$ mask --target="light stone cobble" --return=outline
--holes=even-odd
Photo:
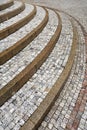
[[[48,23],[42,32],[25,48],[19,53],[14,57],[3,65],[1,66],[0,67],[0,80],[1,86],[0,84],[0,89],[5,85],[13,78],[25,68],[28,64],[34,60],[34,59],[42,50],[47,44],[56,30],[58,24],[58,20],[57,16],[54,12],[49,10],[49,21]],[[55,25],[54,23],[55,21]],[[51,20],[52,19],[54,20]]]
[[[21,20],[25,17],[27,16],[33,11],[34,7],[32,5],[26,4],[25,5],[25,10],[23,11],[19,14],[14,17],[13,16],[10,20],[9,18],[8,20],[1,23],[0,24],[0,31],[14,24],[20,20]]]
[[[86,103],[84,111],[81,118],[81,119],[78,126],[78,129],[77,130],[87,130],[87,102]],[[86,90],[87,91],[87,90]],[[87,101],[87,100],[86,101]]]
[[[46,14],[45,10],[43,8],[39,7],[37,7],[37,12],[34,18],[27,24],[12,34],[2,40],[0,40],[0,52],[1,52],[7,49],[23,38],[38,26],[44,18]]]
[[[68,10],[66,10],[69,14],[73,16],[79,21],[80,21],[80,22],[84,27],[87,33],[87,7],[81,7],[82,8],[78,7],[74,9],[72,9],[72,8]],[[87,6],[87,0],[86,2],[86,6]],[[80,14],[80,15],[79,16],[79,14]]]
[[[22,2],[16,1],[14,1],[14,4],[10,7],[0,11],[0,15],[4,15],[4,14],[9,12],[18,8],[22,5]]]
[[[20,126],[22,126],[24,123],[37,108],[43,100],[53,85],[54,84],[61,73],[63,69],[62,65],[64,62],[63,55],[65,59],[65,54],[67,58],[67,54],[69,56],[70,49],[71,49],[73,33],[72,32],[72,27],[70,21],[65,17],[61,14],[61,16],[63,20],[63,28],[61,34],[61,35],[57,43],[52,52],[46,61],[34,75],[17,93],[13,96],[0,108],[1,117],[1,125],[4,129],[8,128],[10,130],[13,126],[13,130],[19,130]],[[55,19],[54,18],[55,15],[50,15],[51,17],[51,22],[54,22]],[[10,126],[11,122],[13,123],[12,127]],[[49,128],[52,128],[52,125],[49,125]],[[46,123],[42,125],[46,126]],[[48,128],[44,129],[46,130]],[[61,65],[60,63],[61,61]],[[54,120],[53,122],[55,122]],[[66,61],[67,63],[67,60]]]
[[[78,95],[82,86],[83,78],[84,80],[85,66],[86,68],[85,63],[86,59],[85,50],[85,46],[84,42],[85,43],[83,34],[80,27],[75,23],[78,28],[77,27],[79,34],[78,32],[79,36],[78,47],[77,49],[75,58],[73,66],[69,77],[63,89],[60,94],[60,95],[56,101],[52,108],[45,118],[44,121],[44,123],[48,123],[46,124],[48,125],[44,126],[43,125],[43,121],[40,127],[39,126],[38,130],[44,129],[42,130],[46,130],[47,127],[50,130],[56,129],[57,130],[65,130],[66,126],[66,125],[69,120],[70,115],[74,107],[78,97]],[[53,127],[51,128],[49,128],[49,126],[49,125]],[[83,130],[85,130],[84,128]]]

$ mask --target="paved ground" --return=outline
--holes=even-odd
[[[87,68],[86,61],[87,57],[86,53],[87,35],[87,0],[80,1],[82,0],[54,0],[56,1],[50,0],[26,0],[27,3],[34,3],[47,6],[66,12],[74,17],[78,22],[74,21],[74,23],[77,28],[79,38],[78,39],[78,44],[77,48],[74,62],[69,78],[54,105],[43,121],[41,125],[37,130],[87,130],[87,73],[86,66]],[[41,67],[27,83],[13,96],[3,105],[1,106],[0,111],[0,116],[1,120],[0,125],[0,130],[19,130],[20,128],[27,120],[36,109],[46,96],[59,76],[63,70],[67,62],[70,52],[72,44],[73,34],[72,27],[71,23],[68,18],[64,13],[60,13],[62,20],[62,29],[60,37],[57,43],[52,52],[46,61]],[[0,89],[2,88],[28,65],[42,50],[46,45],[53,35],[58,25],[58,21],[57,16],[54,12],[49,10],[49,21],[44,29],[41,34],[40,34],[25,48],[9,61],[2,65],[0,69],[0,76],[1,84]],[[23,37],[33,30],[37,25],[41,23],[42,20],[45,16],[45,11],[40,7],[38,7],[36,16],[30,23],[26,25],[16,32],[5,38],[0,41],[1,42],[0,46],[1,46],[0,50],[1,52],[14,44]],[[12,22],[9,20],[7,24],[5,21],[1,26],[3,28]],[[32,6],[30,10],[26,9],[25,13],[29,13],[32,8]],[[17,16],[12,21],[17,20]],[[83,28],[79,25],[81,23]],[[40,39],[42,41],[39,43]],[[22,58],[22,63],[21,61]],[[26,64],[25,62],[26,59]]]
[[[84,26],[87,32],[87,0],[54,0],[56,1],[50,0],[23,0],[26,1],[28,3],[32,2],[30,3],[36,3],[42,5],[43,5],[54,8],[68,12],[70,14],[75,17],[79,20],[80,20],[80,21]]]
[[[78,127],[78,130],[87,130],[86,124],[87,126],[87,122],[86,109],[84,112],[84,107],[87,107],[81,103],[80,106],[80,110],[78,104],[78,102],[81,100],[83,100],[84,103],[84,99],[80,99],[83,93],[83,85],[82,85],[84,77],[85,71],[85,49],[84,38],[80,28],[78,26],[79,36],[79,42],[77,50],[77,54],[76,54],[72,70],[68,80],[65,85],[57,100],[51,110],[45,118],[40,127],[39,130],[66,130],[64,129],[71,130],[77,130]],[[87,97],[85,95],[85,97],[87,101]],[[85,119],[84,117],[85,114]],[[80,121],[80,125],[79,123]]]
[[[70,77],[67,82],[64,88],[59,97],[55,103],[55,104],[42,123],[39,129],[40,130],[80,130],[87,130],[87,90],[87,74],[85,61],[86,55],[85,48],[86,50],[84,43],[85,43],[83,34],[81,30],[80,26],[76,25],[78,27],[79,37],[79,43],[82,43],[78,45],[77,54],[74,63],[71,73]],[[66,12],[71,15],[76,19],[83,25],[85,32],[85,39],[87,39],[87,2],[86,0],[80,1],[82,0],[57,0],[54,1],[50,0],[34,0],[32,1],[26,0],[26,2],[33,2],[38,4],[47,6],[55,8],[63,11]]]

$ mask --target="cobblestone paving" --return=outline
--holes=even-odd
[[[44,18],[46,14],[45,10],[43,8],[39,7],[37,7],[37,12],[34,18],[27,24],[14,33],[10,35],[2,40],[0,40],[0,52],[1,52],[10,47],[23,38],[29,33],[36,27],[39,25]]]
[[[70,119],[70,115],[74,107],[78,97],[80,91],[82,86],[83,78],[84,80],[85,66],[85,58],[86,60],[85,51],[85,46],[84,42],[85,43],[83,35],[81,30],[79,26],[78,25],[79,38],[78,47],[76,53],[75,59],[72,70],[71,69],[71,73],[68,80],[65,85],[57,100],[51,110],[45,118],[38,130],[65,130],[67,124],[69,121],[69,124],[73,122]],[[68,130],[75,130],[77,129],[73,129],[71,128]],[[84,130],[84,129],[85,128],[81,129]]]
[[[0,15],[4,14],[5,13],[9,12],[18,8],[22,5],[22,2],[14,1],[14,4],[10,7],[4,10],[2,10],[0,11]]]
[[[1,82],[0,88],[1,88],[13,78],[26,67],[29,63],[33,61],[34,59],[42,50],[47,44],[56,30],[58,24],[58,20],[57,16],[54,12],[49,10],[49,21],[47,25],[44,29],[41,34],[40,34],[25,48],[19,53],[9,61],[5,63],[5,64],[1,66],[0,73],[0,82],[1,80],[0,84]],[[54,23],[55,21],[55,25]]]
[[[9,100],[0,108],[1,118],[1,128],[7,130],[7,129],[11,130],[11,129],[15,130],[19,130],[20,126],[22,126],[25,122],[36,109],[45,97],[51,88],[53,84],[54,84],[61,73],[67,61],[71,47],[72,43],[72,36],[73,38],[72,27],[70,22],[62,13],[61,15],[63,23],[63,28],[61,34],[61,35],[58,42],[57,43],[48,59],[46,61],[32,78]],[[55,15],[51,16],[53,15],[50,16],[53,17]],[[51,19],[52,22],[52,17]],[[54,17],[53,19],[55,20]]]
[[[77,130],[87,130],[87,101],[85,106],[84,112],[83,113]],[[87,92],[86,92],[86,100],[87,100]],[[87,91],[87,90],[86,90]]]
[[[83,8],[77,7],[76,9],[72,9],[72,8],[68,10],[66,10],[69,14],[73,16],[79,21],[80,21],[80,23],[84,26],[86,31],[87,31],[87,7],[82,7]],[[77,10],[79,10],[79,13],[78,12]],[[85,5],[87,6],[87,4]],[[77,14],[81,14],[79,15]]]
[[[0,23],[0,31],[8,27],[22,19],[27,16],[33,11],[34,7],[32,5],[26,4],[25,5],[25,10],[23,11],[19,14],[14,17],[13,17],[10,19],[2,23]]]

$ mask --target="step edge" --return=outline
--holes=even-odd
[[[28,13],[28,15],[17,22],[13,24],[10,26],[6,27],[6,28],[1,30],[0,33],[0,40],[4,39],[5,38],[19,29],[29,22],[31,20],[32,20],[36,13],[36,8],[34,5],[34,10],[33,8],[32,13],[31,11],[29,15]],[[21,26],[21,24],[22,24],[22,25]]]
[[[47,9],[46,11],[45,9],[46,13],[45,17],[39,25],[29,33],[23,38],[17,42],[15,44],[4,51],[0,53],[0,65],[4,64],[4,63],[17,54],[28,45],[31,43],[29,42],[32,42],[43,29],[47,23],[48,21],[48,14]]]
[[[9,99],[6,97],[6,93],[9,92],[10,94],[9,88],[9,84],[12,86],[14,82],[12,82],[16,79],[15,78],[14,76],[13,80],[12,80],[6,85],[1,89],[0,90],[0,99],[3,98],[3,102],[1,99],[0,102],[0,106],[7,100]],[[46,12],[45,18],[43,20],[40,24],[40,25],[37,26],[36,29],[35,28],[32,32],[34,37],[36,35],[37,36],[38,35],[36,31],[38,29],[40,31],[39,34],[41,32],[47,23],[49,18],[48,16],[48,12],[44,7],[44,9]],[[13,95],[11,92],[10,97]],[[18,79],[20,79],[20,77],[18,75]],[[20,71],[19,75],[20,74],[21,73]],[[41,26],[41,30],[40,28]],[[44,25],[43,26],[43,24],[44,24]],[[33,40],[33,39],[32,38],[32,40]],[[31,64],[31,63],[30,62],[30,64]],[[27,67],[26,66],[26,68],[27,68]],[[25,71],[24,70],[24,72],[25,72]],[[7,89],[6,90],[6,88],[7,88]],[[5,95],[5,96],[4,97],[4,95]]]
[[[45,98],[40,105],[36,110],[31,116],[28,120],[20,129],[21,130],[27,129],[30,130],[34,130],[38,129],[38,128],[45,117],[50,110],[53,105],[55,101],[58,97],[64,85],[67,80],[69,75],[70,75],[70,73],[73,63],[76,51],[77,45],[77,40],[78,34],[76,28],[73,24],[72,19],[71,21],[73,28],[73,39],[71,51],[67,62],[65,68],[59,78],[53,86],[52,88]]]
[[[8,2],[0,5],[0,11],[5,9],[13,5],[14,3],[14,1],[13,0],[9,0]]]
[[[44,54],[48,54],[46,53],[49,52],[48,55],[50,54],[58,39],[61,31],[62,26],[61,22],[59,25],[58,23],[58,26],[55,32],[55,36],[54,34],[52,38],[49,43],[50,44],[46,44],[48,45],[42,50],[40,54],[38,54],[38,55],[25,69],[16,76],[16,78],[15,78],[6,86],[0,90],[0,102],[1,100],[0,105],[1,105],[12,96],[13,96],[13,93],[17,92],[32,76],[40,67],[47,58],[48,56]],[[49,46],[50,46],[50,50],[49,51]],[[19,88],[17,88],[18,85]],[[8,95],[9,97],[6,96]],[[20,83],[21,81],[21,85]],[[51,44],[51,47],[50,45]],[[16,88],[15,86],[16,85]]]
[[[1,23],[15,16],[21,12],[25,9],[25,5],[24,2],[20,2],[22,3],[21,6],[20,6],[17,8],[13,10],[8,12],[1,15],[0,16],[0,23]]]

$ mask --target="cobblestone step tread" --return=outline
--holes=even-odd
[[[55,62],[57,59],[60,59],[60,55],[56,56],[57,55],[56,52],[58,50],[59,52],[60,46],[61,46],[61,49],[64,49],[65,46],[70,44],[72,45],[72,38],[73,36],[69,37],[69,31],[72,36],[72,26],[71,26],[71,23],[67,21],[66,21],[66,24],[65,21],[66,19],[63,20],[63,23],[64,23],[65,27],[63,28],[63,30],[66,30],[66,31],[61,32],[62,34],[61,34],[62,36],[60,41],[58,40],[58,42],[56,43],[57,46],[55,46],[53,50],[54,50],[54,54],[53,51],[51,52],[50,57],[48,58],[47,59],[46,62],[41,66],[41,68],[37,71],[37,73],[35,74],[35,76],[32,77],[31,79],[31,81],[29,81],[30,82],[24,85],[24,87],[20,89],[8,102],[6,102],[6,104],[3,105],[2,107],[3,107],[2,109],[4,109],[4,108],[8,108],[8,109],[10,108],[10,111],[11,111],[11,103],[13,103],[13,100],[16,100],[18,102],[16,103],[15,107],[18,107],[14,110],[14,113],[16,113],[17,112],[17,108],[19,108],[20,110],[23,110],[22,108],[25,107],[24,109],[25,111],[27,110],[29,110],[28,113],[27,119],[28,119],[28,117],[30,117],[30,115],[29,114],[32,114],[34,110],[35,111],[36,108],[37,108],[36,106],[39,106],[39,104],[42,101],[43,98],[45,98],[46,95],[48,93],[46,92],[46,94],[45,94],[45,91],[44,91],[45,87],[47,87],[47,89],[50,89],[50,87],[48,88],[48,86],[50,86],[53,85],[54,83],[51,81],[54,80],[54,78],[58,73],[56,70],[53,70],[53,68],[58,69],[57,67],[59,67],[57,66],[58,64],[57,62],[55,63]],[[22,96],[23,98],[22,99],[24,98],[24,100],[22,101],[22,100],[20,101],[20,99],[18,97],[20,97],[20,94],[23,94],[23,96]],[[19,125],[15,125],[15,127],[14,127],[16,129],[18,128],[19,129],[19,125],[20,125],[18,122],[17,124],[19,124]],[[50,81],[49,82],[51,82],[51,83],[48,84],[48,81],[50,77]],[[64,51],[69,51],[67,50],[67,47],[70,48],[67,46],[66,49]],[[49,72],[49,69],[51,73],[46,73],[47,71]],[[60,50],[59,54],[63,50]],[[22,119],[18,119],[21,120],[23,122],[23,118]],[[64,40],[62,41],[62,38],[64,38]],[[37,79],[37,80],[35,80],[35,82],[34,82],[34,79]],[[22,108],[19,108],[20,106],[22,106]],[[68,40],[65,42],[65,39]],[[64,56],[61,54],[61,57]],[[67,55],[64,57],[66,59],[65,57],[67,57]],[[50,68],[53,65],[53,67],[52,68]],[[54,73],[54,71],[56,72],[56,74]],[[46,73],[46,75],[42,73]],[[67,26],[66,25],[69,25],[69,27]],[[45,83],[44,80],[47,82]],[[71,41],[70,41],[70,38],[71,38]],[[67,52],[69,56],[69,53]],[[62,68],[59,68],[59,70]],[[40,85],[40,82],[41,82],[41,85]],[[31,106],[31,103],[32,103],[32,106]],[[15,122],[15,121],[12,121],[12,122]],[[52,69],[53,71],[51,72]],[[65,55],[65,53],[63,53]],[[55,59],[53,57],[55,57]],[[53,59],[52,61],[51,59]],[[62,69],[64,69],[63,67]],[[52,75],[54,75],[54,77]],[[51,76],[53,77],[51,78]],[[46,78],[47,76],[48,78]],[[40,80],[38,81],[38,79]],[[45,79],[47,79],[47,81]],[[31,83],[33,83],[32,85]],[[18,100],[16,100],[17,98]],[[20,104],[20,102],[22,103]],[[27,103],[29,103],[28,105]],[[13,106],[12,108],[14,108]],[[3,113],[5,115],[5,113]],[[65,37],[64,37],[65,34]],[[62,42],[63,42],[63,45]],[[37,77],[37,78],[34,77]],[[48,91],[48,90],[45,90]],[[31,107],[31,110],[30,110]],[[14,114],[11,114],[14,115]],[[69,28],[67,29],[67,28]],[[66,32],[64,33],[64,32]],[[65,37],[67,37],[65,38]],[[48,60],[48,59],[50,59]],[[47,63],[45,64],[45,63]],[[51,63],[49,64],[49,63]],[[62,66],[60,65],[60,66]],[[42,70],[40,71],[40,70]],[[48,75],[50,75],[48,76]],[[56,82],[54,81],[54,82]],[[33,86],[33,85],[35,85]],[[31,95],[29,96],[29,95]],[[35,99],[37,99],[35,100]],[[23,104],[21,105],[21,104]],[[25,109],[26,108],[26,110]],[[22,113],[24,113],[22,112]],[[26,122],[24,121],[24,122]],[[59,38],[60,39],[60,38]],[[69,40],[68,39],[69,39]],[[58,45],[57,44],[58,44]],[[58,53],[58,52],[57,53]],[[67,62],[67,61],[66,61]],[[59,62],[60,63],[60,62]],[[54,64],[53,63],[54,63]],[[47,68],[47,69],[46,69]],[[49,68],[50,68],[50,69]],[[61,73],[61,72],[60,73]],[[54,74],[55,74],[55,75]],[[45,76],[45,77],[44,77]],[[30,84],[29,84],[30,83]],[[37,84],[38,83],[38,84]],[[46,84],[46,85],[45,85]],[[47,85],[47,86],[46,86]],[[20,105],[19,104],[20,104]],[[4,107],[3,106],[4,106]],[[25,106],[26,106],[26,107]],[[20,112],[19,112],[20,113]],[[27,115],[27,114],[26,114]],[[25,117],[26,118],[26,117]]]
[[[2,23],[1,22],[0,35],[0,40],[6,37],[12,33],[13,33],[29,22],[35,15],[36,13],[36,9],[35,5],[33,9],[32,7],[34,6],[29,5],[31,6],[27,5],[26,4],[25,10],[21,13],[10,19]]]
[[[18,53],[32,41],[33,41],[36,36],[37,38],[37,36],[43,29],[47,23],[48,19],[48,12],[43,8],[39,7],[41,8],[39,10],[38,6],[37,9],[38,9],[36,15],[30,22],[14,33],[10,35],[5,39],[1,40],[1,49],[2,49],[5,51],[0,50],[2,51],[0,54],[0,64],[3,64],[8,60]],[[43,10],[43,17],[40,18],[40,14],[39,12],[40,10],[41,9]],[[11,41],[12,37],[13,39],[11,43]],[[45,11],[46,14],[44,14]],[[8,49],[4,50],[6,48]],[[16,35],[16,40],[15,38]],[[4,47],[4,49],[2,48]],[[6,43],[5,41],[6,40]]]
[[[67,82],[65,84],[63,89],[57,99],[52,108],[47,115],[43,121],[38,129],[39,130],[46,130],[44,129],[51,130],[49,129],[56,130],[70,130],[75,129],[80,130],[86,130],[86,125],[85,125],[87,121],[86,120],[86,113],[84,114],[85,110],[83,113],[84,107],[86,105],[83,105],[85,102],[86,101],[84,92],[83,87],[83,81],[86,67],[85,60],[86,62],[85,49],[86,49],[84,36],[80,26],[74,21],[75,26],[77,27],[78,35],[78,42],[76,50],[76,52],[73,65],[69,76]],[[79,119],[82,119],[82,122],[80,122],[81,120]],[[83,95],[84,93],[84,97],[83,99]],[[82,116],[82,112],[83,114],[84,116]],[[82,107],[81,105],[82,103]],[[80,106],[80,110],[79,108]],[[80,126],[81,124],[81,128]],[[82,101],[83,100],[85,101]]]
[[[0,11],[5,9],[13,5],[14,3],[14,1],[12,0],[7,0],[9,1],[5,1],[0,4]]]
[[[30,42],[30,44],[29,44],[21,51],[15,56],[12,58],[7,62],[1,66],[0,67],[0,76],[1,84],[0,89],[5,85],[20,72],[24,69],[23,68],[27,66],[36,56],[43,48],[46,44],[49,39],[46,39],[45,41],[40,38],[46,37],[44,36],[45,34],[47,32],[43,30],[46,30],[48,26],[49,24],[48,25],[49,21],[46,26],[42,31],[42,32],[44,31],[45,33],[41,33],[40,35],[42,34],[42,36],[37,36],[34,40],[35,41]],[[40,23],[38,21],[38,25],[39,25],[45,17],[46,15],[46,13],[44,9],[40,7],[37,8],[37,13],[38,15],[40,11],[41,13],[38,17],[38,19],[36,15],[36,20],[34,20],[34,18],[29,24],[29,31],[30,33],[31,24],[30,24],[31,22],[33,26],[32,25],[32,30],[36,28],[35,27],[37,27],[37,23],[36,25],[35,22],[36,21],[36,24],[37,22],[40,18],[41,17]],[[42,40],[42,42],[45,43],[40,45],[40,43],[37,44],[38,40],[36,39],[41,39],[38,41]],[[50,34],[47,36],[50,36],[46,38],[52,37],[51,36],[54,32],[53,33],[53,29],[52,29]],[[49,33],[50,31],[51,30],[47,30]],[[54,23],[50,22],[52,26],[52,24]],[[48,18],[47,16],[47,20],[48,22]],[[28,29],[28,26],[26,26],[27,27]],[[21,31],[20,34],[21,36]],[[35,26],[33,25],[35,24]],[[47,15],[48,17],[48,14]],[[23,36],[24,38],[24,35]]]
[[[29,130],[36,130],[39,126],[40,124],[43,120],[48,112],[51,108],[57,98],[60,93],[60,92],[62,89],[66,81],[67,80],[71,70],[73,63],[76,51],[77,43],[77,31],[75,26],[74,25],[72,19],[71,21],[73,28],[73,38],[71,51],[67,62],[61,74],[56,82],[53,86],[51,90],[49,92],[45,98],[38,107],[35,111],[30,117],[29,119],[20,130],[28,129]]]
[[[25,9],[25,4],[23,2],[19,2],[17,1],[13,3],[15,4],[10,7],[4,10],[0,11],[0,23],[1,23],[9,19],[10,19],[10,18],[15,16],[21,12]]]
[[[43,30],[44,34],[46,35],[46,32],[47,32],[47,34],[49,34],[50,35],[50,32],[52,33],[53,29],[52,29],[53,27],[52,26],[55,25],[54,28],[55,28],[55,30],[56,30],[55,26],[58,26],[56,24],[59,24],[57,23],[59,21],[57,20],[57,15],[53,11],[50,11],[50,16],[49,17],[50,20],[49,20],[50,22],[49,23],[48,29],[49,27],[51,28],[49,30],[51,31],[48,33],[47,26],[45,30]],[[39,47],[41,43],[44,44],[44,42],[39,43]],[[46,36],[43,37],[44,39],[46,39]],[[54,24],[54,20],[56,24]],[[41,36],[38,36],[42,38]],[[16,126],[15,126],[15,129],[16,129]],[[39,39],[37,39],[39,41]],[[54,31],[53,34],[54,34]],[[40,40],[42,40],[40,39]],[[55,16],[55,17],[54,17]],[[56,18],[56,19],[55,18]],[[53,21],[53,22],[52,21]],[[56,21],[57,21],[57,22]],[[46,31],[45,31],[46,30]],[[42,36],[43,36],[43,35]],[[48,36],[47,36],[48,37]],[[51,37],[51,36],[50,36]],[[21,88],[22,89],[22,88]],[[26,94],[25,94],[26,95]],[[26,96],[25,96],[26,97]],[[33,109],[32,109],[33,110]]]
[[[13,92],[15,92],[19,90],[20,88],[21,87],[26,83],[29,78],[33,75],[42,64],[46,59],[55,45],[56,42],[59,37],[61,30],[61,21],[60,21],[58,26],[54,34],[46,46],[36,57],[27,67],[12,80],[3,88],[0,90],[0,98],[2,98],[4,102],[6,100],[13,95]],[[16,88],[15,85],[16,85],[19,84]],[[6,99],[4,97],[5,95]],[[60,19],[59,15],[58,16]],[[2,93],[3,91],[3,95]],[[6,96],[7,95],[9,96]]]

